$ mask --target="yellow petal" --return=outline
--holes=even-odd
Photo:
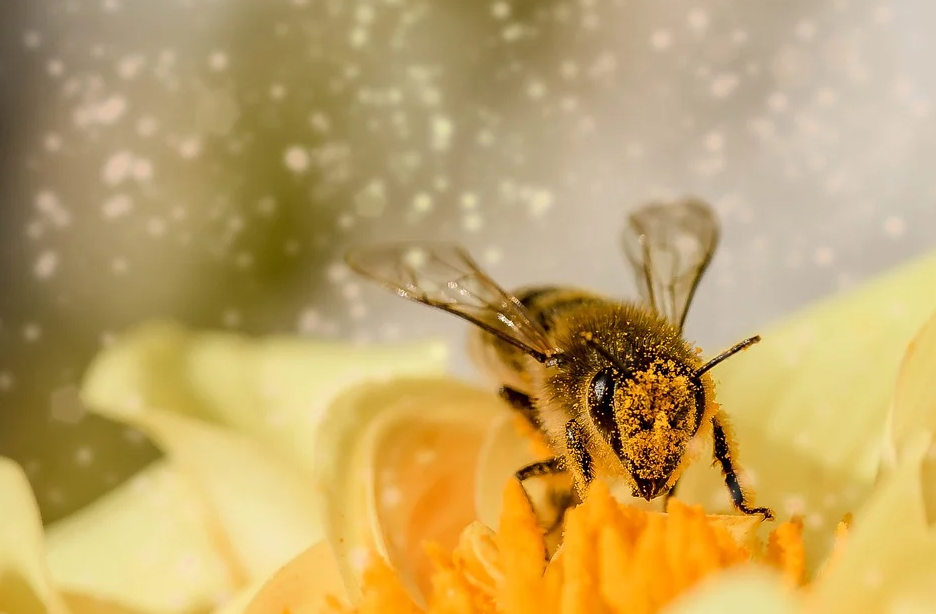
[[[206,508],[211,510],[220,529],[217,541],[223,544],[243,581],[264,578],[303,550],[321,539],[322,534],[319,519],[318,497],[312,476],[296,467],[272,450],[233,431],[217,427],[202,421],[158,410],[137,413],[130,422],[147,433],[202,494]]]
[[[0,457],[0,611],[15,614],[70,614],[67,606],[54,587],[46,566],[42,524],[33,494],[25,475],[17,464],[10,460]]]
[[[932,595],[936,579],[936,529],[927,525],[921,490],[921,463],[931,440],[931,433],[923,432],[907,443],[905,457],[897,467],[885,476],[864,508],[857,513],[845,547],[814,587],[809,603],[815,612],[888,611],[888,607],[902,602],[909,603],[923,595]]]
[[[808,561],[812,569],[827,549],[834,526],[843,515],[858,508],[870,491],[877,469],[890,397],[905,347],[936,305],[936,253],[888,272],[853,291],[823,301],[761,331],[763,341],[714,369],[719,401],[733,423],[740,452],[739,459],[757,493],[757,504],[771,506],[780,514],[804,514]],[[679,497],[706,505],[710,509],[729,509],[726,491],[717,472],[704,461],[691,466],[680,483]]]
[[[320,542],[305,551],[279,570],[262,586],[243,611],[246,614],[282,614],[287,610],[292,614],[318,614],[326,598],[330,596],[346,601],[347,597],[332,551],[326,542]]]
[[[64,592],[81,594],[87,598],[112,601],[139,611],[180,614],[209,608],[233,595],[239,581],[238,573],[224,552],[227,548],[216,520],[203,504],[203,498],[189,482],[165,462],[161,460],[82,510],[52,525],[47,531],[47,560],[54,581]]]
[[[400,571],[405,586],[416,599],[428,580],[428,561],[422,550],[422,541],[433,541],[448,549],[455,547],[460,531],[474,519],[474,472],[482,439],[491,421],[505,409],[495,395],[448,378],[401,380],[355,388],[341,395],[332,406],[314,444],[321,457],[319,477],[327,515],[325,519],[327,538],[334,551],[349,594],[355,599],[360,595],[359,578],[369,551],[374,548]]]
[[[362,382],[412,374],[440,374],[447,366],[446,345],[437,341],[357,347],[345,343],[316,341],[287,336],[254,338],[226,332],[192,332],[171,322],[154,321],[128,330],[94,360],[86,377],[81,396],[90,409],[119,421],[131,421],[136,413],[151,409],[168,410],[232,428],[274,447],[303,466],[313,469],[315,453],[309,444],[327,407],[342,389]]]
[[[891,407],[890,428],[893,445],[898,448],[905,444],[908,439],[914,437],[922,430],[936,431],[936,364],[936,313],[933,313],[927,322],[918,332],[908,347],[901,366]]]
[[[664,609],[663,614],[800,614],[802,611],[797,600],[775,574],[758,568],[746,567],[740,569],[724,572],[702,583],[696,588],[688,592],[671,605]],[[823,614],[830,614],[839,610],[822,610]]]

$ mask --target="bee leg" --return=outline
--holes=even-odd
[[[749,507],[743,488],[739,481],[729,438],[724,426],[717,416],[712,419],[713,425],[713,438],[714,442],[713,453],[716,461],[719,465],[734,506],[744,514],[754,515],[759,514],[770,520],[774,518],[773,512],[769,508],[763,507]]]
[[[663,511],[667,510],[670,498],[674,496],[679,483],[679,479],[678,478],[669,491],[663,495]]]
[[[521,415],[537,430],[542,430],[542,426],[537,416],[535,408],[529,396],[513,388],[506,386],[502,386],[499,391],[499,396]]]
[[[521,483],[531,478],[560,473],[566,470],[564,460],[560,457],[555,457],[542,461],[537,461],[523,467],[515,473],[515,476]]]
[[[585,437],[579,424],[573,419],[566,424],[566,445],[570,461],[569,468],[573,476],[576,491],[580,498],[584,499],[585,494],[594,476],[594,471],[592,458],[585,445]]]

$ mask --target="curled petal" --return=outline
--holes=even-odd
[[[936,584],[936,530],[927,524],[921,488],[921,465],[931,440],[931,433],[922,432],[906,444],[904,457],[896,468],[886,474],[865,507],[857,513],[846,544],[814,587],[809,603],[815,612],[836,611],[893,611],[896,604],[913,601],[924,595],[933,595]]]
[[[231,558],[220,527],[196,488],[174,468],[161,460],[80,511],[50,526],[47,531],[47,559],[53,581],[66,595],[75,612],[98,609],[104,601],[142,612],[179,614],[208,609],[232,595],[243,579],[236,562]]]
[[[18,465],[10,460],[0,457],[0,612],[21,613],[70,614],[69,610],[61,596],[55,589],[46,565],[42,524],[37,505],[26,477]]]
[[[285,336],[254,338],[228,332],[193,332],[172,322],[152,321],[126,331],[94,360],[86,376],[81,394],[89,409],[120,422],[133,422],[137,413],[154,409],[173,412],[238,431],[273,448],[306,469],[314,470],[316,453],[309,444],[333,399],[343,390],[360,383],[399,376],[442,373],[448,364],[445,344],[431,340],[412,343],[357,347],[345,343],[317,341]]]
[[[432,541],[449,550],[455,547],[461,530],[474,520],[474,471],[478,452],[489,423],[505,409],[496,396],[447,378],[427,378],[372,384],[347,391],[336,400],[314,443],[322,459],[318,464],[327,540],[333,549],[350,596],[356,600],[360,593],[359,579],[369,552],[378,551],[399,571],[405,587],[418,601],[429,586],[429,561],[423,550],[423,542]]]
[[[328,544],[323,541],[316,544],[305,551],[285,565],[263,584],[249,602],[242,614],[282,614],[287,611],[291,614],[319,614],[327,598],[332,597],[346,602],[347,598],[337,565]]]
[[[798,600],[775,574],[759,568],[745,567],[740,569],[726,571],[701,584],[664,609],[662,614],[748,614],[754,612],[758,614],[800,614],[802,610]],[[821,610],[821,612],[843,612],[848,610],[830,610]]]
[[[858,289],[813,305],[760,333],[764,341],[720,365],[712,372],[716,380],[718,401],[733,423],[745,480],[755,488],[757,504],[771,506],[777,513],[804,515],[807,564],[813,571],[828,549],[832,530],[843,515],[858,508],[869,494],[877,473],[889,403],[900,362],[909,341],[936,304],[936,253],[875,278]],[[703,461],[691,466],[680,483],[679,497],[705,505],[710,509],[730,509],[725,488],[717,471]]]

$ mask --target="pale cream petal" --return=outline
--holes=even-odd
[[[316,441],[316,450],[323,456],[319,476],[327,512],[326,533],[351,596],[359,595],[358,577],[369,551],[375,549],[398,569],[414,596],[420,591],[426,562],[420,546],[423,540],[439,541],[443,547],[454,547],[460,531],[474,519],[474,472],[483,436],[493,419],[508,410],[494,394],[446,378],[400,380],[356,388],[341,395],[329,412]]]
[[[227,332],[193,332],[171,322],[153,321],[128,330],[94,360],[86,376],[81,397],[91,410],[120,421],[132,421],[138,412],[159,408],[232,428],[272,446],[306,468],[313,468],[315,452],[309,444],[330,401],[344,388],[367,381],[407,375],[440,374],[447,368],[446,344],[431,340],[418,342],[357,347],[346,343],[318,341],[286,336],[254,338]]]
[[[131,423],[145,431],[200,491],[220,530],[215,542],[223,546],[243,581],[264,578],[297,554],[321,539],[322,533],[319,518],[318,497],[312,475],[299,469],[276,451],[235,432],[198,420],[160,410],[149,410],[135,415]]]
[[[936,313],[933,313],[927,322],[918,332],[909,346],[904,356],[892,401],[890,419],[890,432],[895,448],[899,448],[922,430],[936,432]]]
[[[921,493],[921,463],[932,438],[929,433],[924,432],[906,443],[905,454],[899,465],[885,476],[867,503],[858,513],[844,549],[831,563],[815,586],[809,602],[817,612],[886,611],[901,604],[910,605],[933,592],[936,582],[936,529],[927,525]]]
[[[12,614],[70,614],[67,606],[55,588],[46,565],[42,523],[37,505],[26,477],[19,466],[11,460],[0,457],[0,611]]]
[[[895,269],[846,294],[827,299],[761,331],[764,341],[718,366],[713,372],[718,386],[718,399],[734,426],[740,461],[749,482],[755,485],[757,504],[770,506],[782,516],[795,513],[805,515],[807,552],[812,569],[828,548],[834,526],[845,513],[855,511],[871,491],[880,456],[888,408],[900,362],[909,341],[931,313],[936,302],[936,254],[932,254]],[[706,459],[689,468],[679,486],[679,498],[705,504],[709,509],[730,509],[726,491],[717,472]]]
[[[219,527],[203,504],[203,498],[190,482],[164,461],[160,461],[80,511],[50,526],[47,531],[47,559],[54,583],[87,607],[94,605],[88,600],[106,600],[137,611],[165,614],[183,614],[207,609],[229,597],[236,589],[239,574],[223,555]]]
[[[319,614],[325,599],[331,597],[347,603],[347,595],[331,549],[326,542],[320,542],[305,551],[279,570],[262,585],[243,611],[246,614],[284,614],[288,608],[289,614]],[[236,614],[228,610],[229,614]]]
[[[754,567],[746,567],[741,569],[724,572],[703,583],[663,610],[662,614],[799,614],[803,611],[798,600],[784,585],[776,574]],[[819,610],[824,614],[832,614],[839,610]]]

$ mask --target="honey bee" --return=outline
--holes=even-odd
[[[396,244],[351,250],[346,256],[348,267],[408,299],[449,312],[476,325],[471,351],[478,364],[498,378],[501,397],[544,434],[555,456],[518,469],[515,476],[522,482],[534,477],[568,473],[580,501],[595,478],[623,479],[635,496],[649,500],[672,495],[679,477],[691,459],[691,443],[711,441],[715,463],[719,466],[734,507],[742,513],[774,517],[770,509],[754,506],[738,477],[737,455],[723,412],[715,402],[715,388],[709,371],[724,360],[761,340],[759,336],[750,337],[704,362],[682,333],[687,311],[697,287],[712,258],[719,240],[719,226],[711,208],[697,199],[647,204],[629,216],[621,236],[623,251],[636,277],[641,302],[616,300],[575,288],[529,287],[510,293],[498,286],[458,245],[423,243]]]

